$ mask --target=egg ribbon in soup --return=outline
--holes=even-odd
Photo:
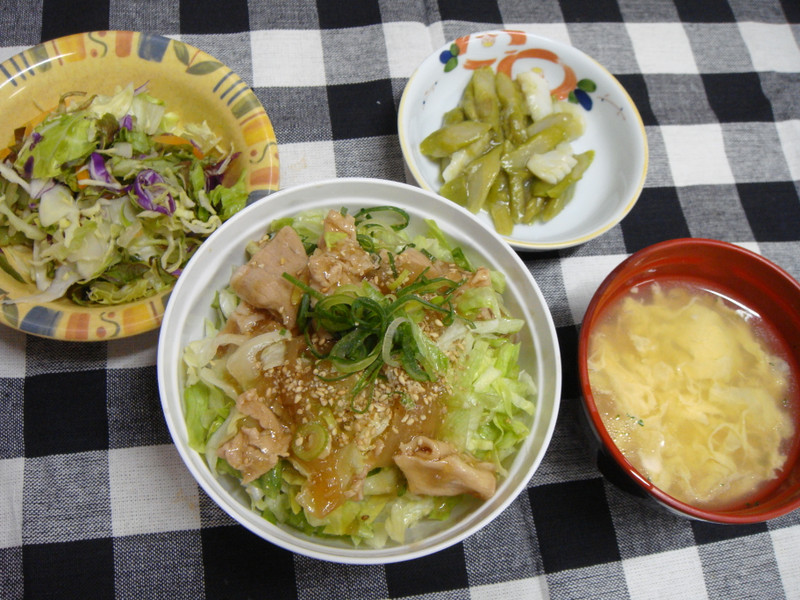
[[[702,508],[725,508],[754,498],[771,480],[775,480],[786,461],[794,426],[789,397],[798,390],[788,363],[769,347],[760,318],[740,307],[735,308],[718,295],[691,285],[650,283],[637,287],[613,304],[590,337],[588,363],[590,382],[597,406],[605,426],[618,448],[637,470],[661,490],[683,502]]]

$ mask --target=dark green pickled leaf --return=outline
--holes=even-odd
[[[142,277],[146,272],[150,270],[149,266],[143,263],[118,263],[105,271],[97,280],[104,280],[116,284],[121,284],[136,280]]]
[[[105,113],[96,123],[98,144],[101,149],[108,148],[112,143],[116,134],[119,129],[118,119],[109,113]]]
[[[90,303],[88,296],[89,286],[81,284],[75,284],[69,288],[69,289],[65,295],[69,300],[80,306],[88,306]]]
[[[13,278],[21,283],[25,283],[25,280],[21,276],[10,264],[4,254],[0,253],[0,268]]]

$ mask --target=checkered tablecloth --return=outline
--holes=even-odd
[[[446,41],[471,32],[502,27],[525,30],[574,45],[603,63],[626,87],[642,114],[650,144],[650,169],[640,201],[624,222],[598,239],[569,250],[522,254],[548,301],[557,326],[563,361],[563,394],[556,432],[544,461],[522,495],[488,527],[448,550],[419,560],[383,566],[343,566],[297,556],[269,544],[234,523],[200,491],[174,449],[162,417],[156,383],[156,332],[110,343],[60,343],[0,328],[0,599],[21,598],[321,598],[527,598],[677,598],[800,598],[800,512],[755,526],[718,526],[685,520],[644,507],[601,477],[578,423],[580,397],[576,365],[578,328],[590,297],[604,276],[628,254],[660,240],[689,236],[723,239],[755,249],[800,279],[800,4],[795,0],[583,0],[317,0],[5,0],[0,7],[0,61],[38,42],[80,31],[127,28],[177,37],[219,58],[250,83],[273,121],[280,149],[282,187],[333,177],[360,176],[407,180],[396,129],[397,106],[407,77],[428,54]]]

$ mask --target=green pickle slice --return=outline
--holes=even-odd
[[[536,121],[532,119],[521,85],[504,73],[496,73],[488,66],[475,70],[458,105],[444,114],[442,127],[425,138],[419,146],[423,154],[439,162],[441,185],[440,194],[475,213],[484,210],[490,215],[496,231],[502,235],[511,235],[515,224],[545,223],[557,216],[573,197],[576,185],[594,160],[594,151],[590,150],[568,158],[570,167],[574,157],[575,164],[565,175],[553,183],[536,176],[527,166],[531,157],[557,150],[564,153],[566,144],[583,135],[583,118],[568,110],[558,110]]]

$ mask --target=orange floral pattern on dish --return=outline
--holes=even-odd
[[[445,50],[440,55],[439,60],[443,63],[446,74],[459,66],[459,59],[463,59],[462,68],[469,70],[475,70],[485,66],[495,66],[496,70],[510,76],[514,63],[521,59],[536,59],[550,62],[560,67],[563,72],[563,79],[557,87],[551,90],[552,95],[561,100],[567,99],[571,102],[579,104],[589,111],[593,105],[589,93],[595,91],[596,85],[591,80],[583,79],[579,81],[573,68],[562,61],[555,52],[539,48],[510,49],[503,58],[477,58],[467,57],[471,39],[480,40],[480,47],[492,47],[497,42],[498,33],[459,37]],[[526,33],[519,31],[508,30],[501,32],[508,35],[507,46],[525,45],[527,39]]]

